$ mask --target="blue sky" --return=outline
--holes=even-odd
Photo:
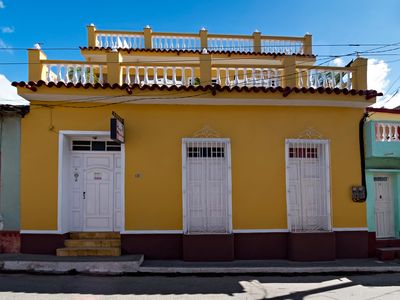
[[[266,35],[279,35],[302,36],[308,31],[313,35],[314,53],[318,55],[334,55],[366,50],[375,46],[355,47],[325,46],[335,44],[387,44],[400,42],[400,1],[396,0],[341,0],[329,1],[315,0],[291,1],[287,0],[273,1],[266,0],[192,1],[100,1],[50,1],[0,0],[0,47],[27,48],[38,42],[43,43],[43,48],[77,47],[86,45],[86,25],[94,23],[98,29],[142,30],[145,25],[150,24],[153,31],[196,32],[202,27],[206,27],[210,33],[251,34],[256,28]],[[370,87],[380,89],[391,94],[400,87],[400,49],[385,52],[390,55],[367,55],[374,60],[375,66],[370,68],[373,72],[370,82]],[[6,65],[3,63],[27,63],[27,54],[25,50],[0,49],[0,74],[4,74],[11,81],[27,80],[27,65],[19,64]],[[81,59],[79,50],[45,50],[50,59]],[[345,57],[337,64],[345,64],[353,57]],[[383,50],[390,50],[397,47],[388,47]]]

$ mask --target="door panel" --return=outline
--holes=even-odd
[[[394,221],[394,207],[392,191],[391,186],[391,177],[388,175],[379,175],[374,176],[375,190],[375,211],[376,233],[377,238],[392,238],[395,236]]]
[[[228,165],[226,155],[226,145],[219,142],[212,144],[203,141],[199,143],[195,142],[183,151],[192,151],[192,156],[186,157],[186,168],[185,172],[186,180],[186,224],[188,233],[224,233],[229,231],[228,214]]]
[[[326,165],[325,149],[326,145],[304,141],[302,142],[289,143],[287,151],[287,187],[288,221],[290,225],[290,230],[295,231],[308,231],[329,230],[329,197],[327,197]]]

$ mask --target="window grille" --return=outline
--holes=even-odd
[[[229,139],[209,138],[203,139],[193,138],[193,139],[183,139],[183,183],[184,215],[185,233],[228,233],[231,231],[230,210],[231,195],[230,158]]]
[[[78,140],[73,140],[71,146],[72,151],[121,151],[121,144],[117,142],[111,141],[104,141]]]
[[[286,169],[287,187],[288,223],[290,231],[296,232],[307,231],[326,231],[330,230],[330,209],[329,146],[328,141],[322,140],[312,140],[301,139],[297,140],[286,140],[286,158],[287,170]]]

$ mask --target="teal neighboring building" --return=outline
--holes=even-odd
[[[375,244],[378,246],[394,246],[396,241],[400,239],[400,109],[380,109],[368,108],[368,116],[364,125],[365,165],[365,170],[367,193],[367,219],[369,232],[375,234]]]
[[[8,105],[0,104],[0,253],[19,252],[19,236],[20,224],[19,220],[20,206],[20,139],[21,135],[20,124],[20,120],[29,110],[29,106],[19,105]]]
[[[2,74],[0,74],[0,253],[12,253],[19,252],[20,248],[20,152],[21,130],[20,128],[21,120],[29,110],[29,102],[18,95],[16,89],[12,86],[10,81]]]

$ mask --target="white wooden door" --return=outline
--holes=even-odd
[[[388,175],[381,174],[383,175],[374,175],[375,191],[375,211],[376,233],[377,238],[391,238],[395,237],[394,218],[394,207],[392,191],[391,186],[391,177]]]
[[[225,233],[229,232],[229,200],[230,202],[228,187],[230,178],[229,173],[227,149],[227,143],[219,141],[192,141],[184,144],[183,150],[184,152],[184,175],[184,196],[186,233]]]
[[[291,231],[310,231],[329,230],[330,226],[329,203],[327,161],[326,149],[327,145],[319,142],[304,141],[289,142],[287,144],[287,175],[287,198],[288,222]]]
[[[113,231],[114,225],[113,215],[114,213],[114,160],[112,154],[98,155],[100,154],[84,154],[85,163],[83,201],[83,208],[84,230],[89,231]]]

